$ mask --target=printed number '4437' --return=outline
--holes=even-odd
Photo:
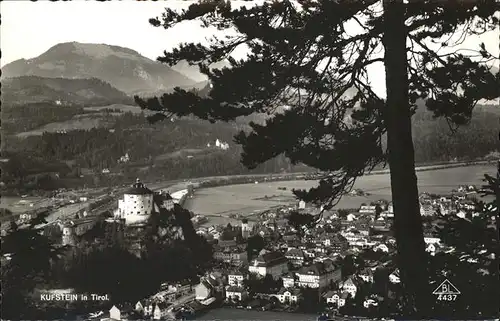
[[[457,297],[457,295],[455,294],[440,294],[439,296],[438,294],[437,300],[442,301],[455,301]]]

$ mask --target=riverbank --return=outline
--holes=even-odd
[[[187,200],[184,207],[193,212],[200,215],[206,215],[209,220],[208,225],[230,224],[237,223],[242,220],[230,218],[231,214],[238,214],[242,217],[248,216],[273,207],[292,204],[296,202],[292,190],[297,189],[309,189],[318,185],[318,180],[303,180],[278,181],[264,180],[257,184],[244,183],[231,185],[227,184],[215,187],[205,188],[197,188],[193,197]],[[497,173],[495,164],[470,166],[456,165],[448,167],[434,166],[432,171],[428,167],[417,172],[419,192],[425,192],[433,194],[447,194],[461,185],[471,185],[482,186],[484,175]],[[334,208],[357,208],[363,203],[368,203],[381,199],[392,200],[390,177],[389,173],[381,173],[377,175],[367,175],[357,178],[354,188],[367,192],[368,195],[358,196],[345,195]]]
[[[453,163],[449,163],[432,165],[418,166],[415,169],[416,172],[430,171],[435,170],[447,169],[461,167],[478,166],[483,165],[496,164],[496,161],[488,160],[490,161],[477,161],[473,162]],[[383,170],[378,170],[365,174],[366,175],[372,175],[389,174],[390,170],[389,169]]]
[[[314,176],[320,176],[315,173],[309,172],[299,172],[297,173],[275,174],[241,175],[231,176],[221,176],[205,178],[193,179],[192,181],[197,188],[206,188],[230,185],[251,184],[274,181],[289,181],[309,179],[314,180],[318,178]],[[496,164],[496,161],[490,161],[480,161],[451,163],[444,163],[429,165],[417,166],[415,169],[416,172],[420,172],[447,169],[460,167],[479,166],[483,165]],[[363,175],[363,176],[380,175],[390,174],[390,169],[382,169],[380,170],[374,170]]]
[[[287,182],[287,188],[286,197],[292,197],[290,188],[309,188],[317,185],[317,180],[312,177],[313,173],[309,172],[301,173],[247,175],[209,177],[201,178],[194,178],[190,180],[179,180],[164,182],[150,182],[147,186],[154,190],[165,189],[172,191],[186,190],[190,184],[197,189],[196,194],[192,199],[185,197],[186,208],[198,214],[209,214],[219,214],[225,216],[240,210],[247,213],[262,210],[262,204],[266,202],[266,208],[282,205],[286,202],[263,201],[257,206],[250,204],[242,207],[232,203],[237,202],[240,197],[236,195],[232,199],[227,198],[228,193],[233,194],[238,190],[238,185],[246,185],[248,190],[252,184],[256,186],[262,183],[278,183],[274,190],[268,189],[268,192],[256,194],[251,200],[275,194],[276,189],[283,186],[279,182]],[[204,196],[206,189],[230,186],[236,187],[224,192],[224,200],[216,198],[220,202],[231,205],[226,208],[212,210],[210,206],[191,205],[197,203],[199,198]],[[18,205],[20,201],[24,201],[23,197],[7,197],[3,194],[1,207],[12,211],[14,215],[39,208],[47,208],[50,202],[48,198],[42,199],[38,198],[32,208],[29,204],[22,206]],[[433,171],[440,171],[463,167],[488,166],[494,167],[496,161],[476,161],[474,162],[450,163],[421,166],[416,168],[417,173]],[[380,176],[380,184],[368,188],[358,187],[365,191],[370,192],[374,195],[379,195],[378,191],[385,190],[390,187],[389,180],[384,178],[391,172],[387,169],[373,171],[359,178],[358,181],[368,180],[369,177],[378,178],[374,181],[378,181]],[[80,203],[61,207],[55,211],[55,216],[73,216],[84,205]],[[485,171],[475,181],[457,179],[454,188],[461,184],[479,184]],[[419,188],[421,191],[434,192],[421,189],[427,185],[443,186],[448,184],[439,184],[441,180],[435,180],[434,184],[422,184],[419,177]],[[117,187],[115,194],[120,195],[126,186]],[[13,215],[3,215],[2,221],[10,220]],[[390,193],[383,192],[379,197],[389,197]],[[371,198],[366,198],[357,203],[369,202]],[[95,189],[89,189],[87,193],[92,194]],[[355,200],[351,196],[343,199]],[[347,203],[343,205],[351,208]],[[93,196],[98,199],[98,194]],[[437,177],[441,176],[436,173]]]

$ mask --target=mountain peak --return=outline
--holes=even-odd
[[[39,57],[46,55],[50,56],[56,54],[54,55],[75,54],[90,57],[96,59],[103,59],[113,55],[127,59],[138,59],[151,61],[151,60],[140,55],[137,51],[127,48],[113,45],[92,43],[70,42],[63,43],[60,43],[53,46]]]
[[[6,65],[2,69],[2,78],[7,78],[25,76],[37,76],[47,78],[65,78],[78,79],[97,78],[130,95],[148,92],[167,91],[175,87],[192,87],[198,82],[179,72],[174,70],[168,66],[152,60],[141,55],[135,50],[118,46],[103,44],[72,42],[58,43],[39,56],[28,60],[18,60]]]

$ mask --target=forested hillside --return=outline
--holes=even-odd
[[[96,78],[86,79],[48,78],[33,76],[21,76],[21,77],[2,79],[2,103],[11,106],[15,106],[38,103],[57,103],[66,105],[91,106],[107,105],[115,103],[129,104],[133,104],[133,99],[124,93],[113,87],[108,83]]]
[[[2,157],[10,160],[1,164],[2,180],[9,189],[19,191],[40,190],[87,185],[122,184],[138,177],[151,180],[254,173],[307,170],[305,166],[291,164],[282,154],[251,171],[240,165],[241,148],[233,143],[233,137],[239,130],[248,130],[250,121],[261,123],[269,116],[258,114],[239,118],[233,123],[210,123],[187,116],[180,119],[169,119],[153,125],[148,123],[146,115],[135,104],[130,95],[135,94],[148,97],[152,94],[160,96],[178,86],[192,91],[206,98],[213,87],[198,71],[196,67],[181,63],[171,68],[142,56],[134,50],[114,46],[71,42],[56,45],[40,56],[29,60],[19,60],[2,67]],[[475,111],[470,125],[459,128],[456,133],[451,132],[445,119],[434,120],[421,101],[413,121],[413,129],[415,145],[415,156],[417,164],[438,162],[475,160],[499,150],[497,138],[499,106],[479,106]],[[229,143],[229,148],[225,150],[215,146],[216,139]],[[126,153],[130,158],[125,162],[119,161]],[[228,64],[220,64],[214,67],[222,67]]]
[[[108,177],[100,179],[105,183],[121,183],[138,176],[148,179],[173,179],[206,176],[243,174],[248,172],[263,173],[279,172],[283,170],[294,170],[283,156],[273,160],[252,171],[248,171],[239,162],[241,149],[232,142],[233,135],[247,126],[234,124],[222,124],[212,125],[201,120],[180,119],[173,121],[168,121],[153,125],[148,123],[144,114],[126,113],[115,117],[115,124],[110,128],[96,128],[89,130],[75,130],[64,133],[45,133],[24,138],[11,135],[4,142],[3,157],[10,157],[11,161],[2,164],[3,181],[10,186],[42,188],[39,181],[52,187],[54,179],[52,174],[50,180],[45,174],[49,172],[58,174],[61,185],[66,177],[74,185],[75,179],[84,181],[85,176]],[[224,150],[215,146],[216,139],[229,143],[229,149]],[[119,161],[127,153],[130,159],[125,164]],[[102,169],[109,169],[110,173],[103,175]]]
[[[478,106],[474,112],[470,124],[457,128],[451,128],[446,119],[433,119],[432,115],[429,111],[417,112],[413,118],[413,127],[415,150],[415,159],[417,163],[439,162],[455,160],[464,161],[472,160],[484,157],[493,151],[500,151],[500,147],[498,141],[498,127],[500,116],[500,108],[496,106]]]
[[[232,142],[234,134],[241,130],[248,130],[248,120],[263,121],[263,116],[250,116],[233,123],[215,123],[187,118],[169,120],[149,125],[146,115],[137,108],[136,112],[121,112],[112,108],[93,110],[73,105],[57,105],[49,102],[14,106],[3,105],[3,157],[11,158],[10,162],[2,164],[3,182],[17,189],[50,189],[65,186],[70,187],[85,184],[121,184],[138,176],[153,180],[236,174],[308,170],[303,166],[293,166],[282,155],[250,172],[240,164],[241,148]],[[444,119],[433,119],[432,114],[423,108],[419,109],[412,119],[415,144],[415,155],[417,164],[453,161],[466,161],[480,159],[494,151],[499,151],[497,137],[498,111],[495,106],[480,106],[474,113],[471,123],[452,132]],[[99,117],[106,121],[107,126],[83,130],[71,129],[71,122],[85,117]],[[64,132],[48,132],[38,135],[23,136],[18,133],[37,129],[48,123],[66,122],[68,130]],[[229,143],[230,148],[225,150],[215,147],[215,139]],[[118,159],[126,154],[130,155],[130,161],[121,164]],[[107,169],[111,173],[101,173]]]

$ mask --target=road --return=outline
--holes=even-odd
[[[185,180],[177,180],[147,184],[149,188],[155,191],[162,190],[167,190],[171,192],[175,192],[180,190],[187,189],[187,186],[191,184],[196,187],[200,182],[216,179],[226,179],[231,176],[216,176],[214,177],[194,178],[189,181]],[[99,197],[97,194],[95,198],[86,202],[71,204],[62,207],[52,212],[47,219],[49,223],[58,219],[64,219],[72,217],[79,211],[90,205],[92,201]],[[114,190],[114,194],[116,195],[111,202],[93,210],[94,212],[114,206],[116,206],[117,199],[122,196],[124,192],[128,187],[121,187]],[[416,171],[421,171],[434,169],[438,169],[444,167],[457,167],[470,165],[466,163],[451,163],[453,164],[416,167]],[[282,177],[284,174],[263,174],[259,175],[236,175],[230,177],[268,177],[272,176],[277,177]],[[89,189],[88,195],[90,194],[101,191],[102,187],[97,189]],[[383,170],[379,171],[374,171],[370,174],[383,174],[389,171],[387,170]],[[285,176],[298,176],[306,174],[304,173],[289,173]],[[1,229],[4,230],[9,223],[8,221],[1,224]],[[488,162],[477,162],[474,164],[482,164]],[[40,202],[46,203],[43,199]],[[105,193],[99,196],[105,196]]]
[[[172,302],[172,308],[176,308],[181,307],[181,306],[186,304],[195,300],[195,294],[193,293],[186,296],[184,296]]]
[[[62,220],[74,217],[78,212],[86,208],[91,204],[100,198],[107,196],[109,194],[103,194],[99,195],[96,195],[95,198],[88,200],[88,201],[65,205],[51,212],[46,219],[48,224],[61,218]],[[124,192],[130,187],[120,187],[113,191],[114,195],[113,199],[106,203],[92,210],[91,213],[99,213],[117,206],[118,199],[123,196]],[[157,183],[149,185],[150,188],[155,191],[162,189],[169,189],[172,191],[176,191],[187,188],[188,182],[178,181]],[[1,223],[1,230],[5,230],[10,223],[8,221]]]

